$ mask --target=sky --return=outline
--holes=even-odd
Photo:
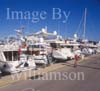
[[[86,38],[90,40],[94,40],[99,41],[100,39],[100,0],[0,0],[0,39],[3,39],[4,37],[11,36],[15,36],[16,34],[17,33],[13,30],[20,28],[20,27],[24,27],[24,34],[26,35],[40,31],[43,27],[47,26],[49,32],[57,31],[57,32],[65,38],[72,38],[74,34],[74,33],[78,32],[79,37],[82,37],[83,33],[83,20],[82,16],[84,15],[85,8],[87,8],[86,23]],[[11,12],[13,11],[20,11],[23,13],[23,17],[25,16],[25,12],[28,11],[30,14],[30,19],[20,19],[20,16],[19,19],[12,19]],[[32,22],[32,12],[38,12],[39,15],[36,17],[40,20],[36,23]],[[10,19],[7,18],[7,7],[10,11],[9,10]],[[58,11],[58,8],[61,12],[60,13],[60,17],[58,20],[57,18],[59,15],[56,15]],[[47,13],[42,17],[46,19],[41,19],[41,11],[43,14],[43,12]],[[55,18],[57,19],[54,19],[53,14],[55,14]],[[67,21],[66,22],[62,22],[66,19],[67,19]],[[68,17],[66,18],[65,17],[65,13]],[[55,9],[55,12],[53,12],[53,9]],[[79,24],[80,24],[80,27],[78,29]],[[69,12],[69,17],[68,15]],[[82,20],[82,22],[80,21]],[[81,25],[80,23],[81,22]]]

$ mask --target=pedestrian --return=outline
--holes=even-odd
[[[2,74],[1,69],[0,71],[0,80],[2,76]]]
[[[79,57],[76,53],[74,59],[75,60],[74,63],[74,67],[77,67],[78,59],[79,61]]]

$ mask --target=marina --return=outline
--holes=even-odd
[[[74,34],[74,37],[70,39],[66,39],[61,36],[57,31],[49,32],[48,31],[48,27],[46,26],[39,31],[35,33],[29,35],[25,35],[23,34],[24,28],[20,28],[15,30],[17,38],[12,37],[5,40],[4,39],[5,43],[1,42],[0,47],[0,69],[1,73],[14,73],[21,72],[27,70],[33,70],[38,69],[39,66],[38,65],[45,67],[58,62],[64,62],[75,59],[77,57],[81,60],[85,59],[84,58],[84,57],[99,53],[100,51],[99,52],[100,47],[100,43],[98,42],[89,42],[86,38],[86,22],[87,12],[87,8],[85,8],[84,16],[83,21],[83,37],[81,40],[79,39],[77,34]]]
[[[94,54],[99,53],[99,42],[96,44],[91,43],[87,42],[78,42],[78,40],[77,39],[71,40],[66,40],[59,35],[58,35],[56,31],[52,32],[54,33],[50,33],[47,31],[47,27],[43,28],[42,27],[41,31],[35,33],[31,35],[26,36],[22,35],[22,30],[16,30],[17,34],[18,37],[19,35],[19,40],[9,40],[9,42],[5,44],[2,45],[1,43],[0,48],[0,68],[2,73],[6,72],[9,73],[14,73],[23,71],[27,70],[31,69],[29,70],[37,69],[39,66],[36,65],[40,65],[44,67],[51,65],[52,63],[63,62],[64,62],[75,59],[75,55],[76,55],[82,60],[83,60],[85,56],[93,55]],[[51,38],[51,39],[48,38],[52,37]]]
[[[0,91],[99,91],[100,89],[100,62],[100,19],[100,4],[99,0],[43,0],[0,0]]]

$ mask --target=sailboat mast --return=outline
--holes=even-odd
[[[85,39],[86,35],[85,37],[86,29],[86,20],[87,12],[87,8],[85,8],[85,12],[84,19],[84,28],[83,37],[84,41]]]

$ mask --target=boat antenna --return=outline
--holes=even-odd
[[[82,15],[81,19],[77,28],[75,34],[78,34],[79,31],[83,21],[84,15]]]
[[[84,20],[84,28],[83,35],[83,39],[87,38],[86,37],[85,35],[86,33],[86,20],[87,12],[87,8],[85,8]]]

